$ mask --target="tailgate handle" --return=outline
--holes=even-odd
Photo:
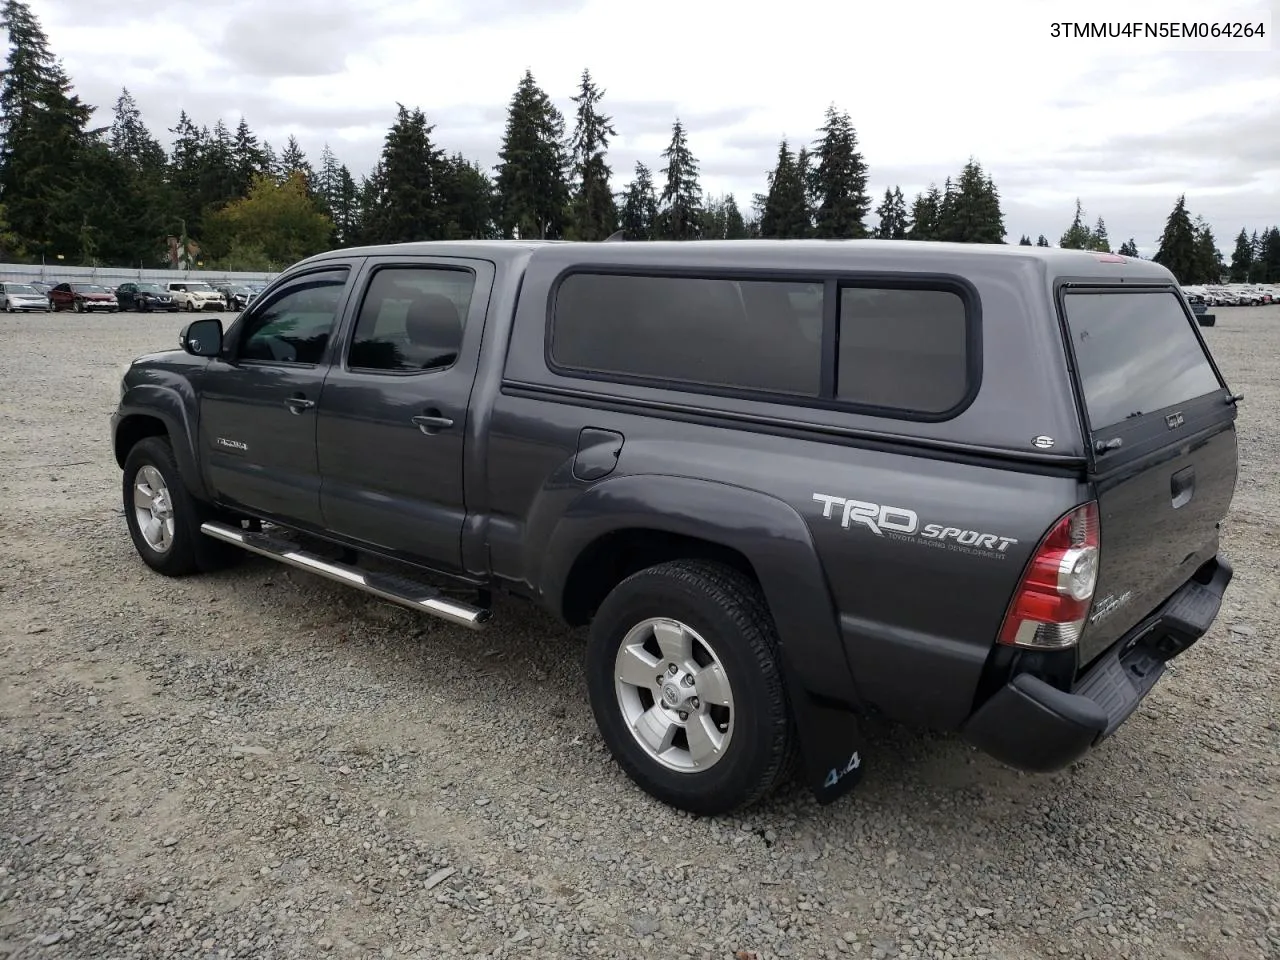
[[[1171,475],[1171,485],[1172,505],[1174,509],[1179,508],[1191,500],[1194,492],[1194,467],[1187,467]]]

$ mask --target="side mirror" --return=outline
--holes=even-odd
[[[222,352],[223,332],[221,321],[216,318],[193,320],[183,328],[179,338],[179,343],[183,350],[192,355],[200,357],[216,357]]]

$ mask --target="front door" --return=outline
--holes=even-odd
[[[462,568],[461,539],[466,510],[462,478],[467,414],[494,271],[491,262],[463,258],[399,257],[369,259],[354,299],[355,322],[333,363],[321,395],[318,419],[318,459],[322,480],[321,503],[326,526],[335,532],[401,558],[449,572]]]
[[[229,332],[225,356],[210,361],[202,380],[199,431],[206,480],[218,501],[267,518],[316,527],[322,523],[316,450],[316,411],[329,361],[329,342],[344,304],[354,269],[350,263],[322,265],[288,280],[242,316]]]

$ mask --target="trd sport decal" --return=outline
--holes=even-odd
[[[1019,540],[987,532],[934,523],[921,524],[917,513],[907,508],[873,503],[818,493],[813,493],[812,500],[823,504],[822,518],[838,520],[843,528],[850,529],[856,525],[880,537],[969,554],[1004,559],[1010,546]]]

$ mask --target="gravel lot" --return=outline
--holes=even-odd
[[[524,606],[502,605],[491,633],[471,634],[255,557],[230,573],[172,582],[150,572],[135,555],[124,526],[108,424],[123,363],[142,352],[173,346],[183,316],[0,316],[0,742],[0,957],[662,957],[751,957],[1280,958],[1280,652],[1270,622],[1277,608],[1280,307],[1217,309],[1218,325],[1205,333],[1236,390],[1243,391],[1241,477],[1224,544],[1238,571],[1219,620],[1112,741],[1062,775],[1031,777],[1004,768],[953,739],[877,725],[861,788],[832,807],[818,808],[798,786],[741,818],[705,821],[662,807],[630,785],[601,748],[579,674],[583,639]]]

